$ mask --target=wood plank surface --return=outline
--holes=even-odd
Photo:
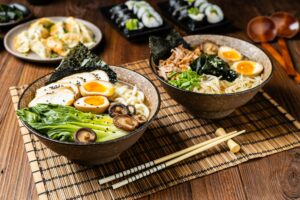
[[[178,185],[143,198],[156,200],[167,199],[266,199],[300,199],[300,148],[292,150],[276,154],[268,157],[247,162],[235,167],[230,168],[211,175]],[[57,65],[47,65],[24,62],[8,54],[1,45],[0,50],[0,83],[1,87],[0,94],[0,199],[37,199],[37,195],[19,130],[8,89],[10,86],[28,84],[37,78],[50,72]],[[102,15],[97,11],[98,7],[121,1],[73,0],[53,0],[50,4],[43,6],[33,6],[24,1],[16,0],[29,6],[32,10],[36,17],[51,16],[66,16],[70,15],[90,21],[95,24],[103,31],[104,39],[95,51],[109,64],[116,65],[148,58],[149,51],[147,42],[141,43],[131,43],[124,38],[106,22]],[[223,8],[226,16],[233,21],[234,27],[230,28],[225,34],[249,41],[245,33],[246,25],[250,18],[259,15],[264,15],[281,10],[290,12],[300,19],[300,0],[245,0],[241,1],[233,0],[224,0],[220,1],[214,0]],[[284,72],[274,60],[274,74],[272,79],[266,87],[267,92],[299,120],[300,118],[300,86],[295,84]],[[300,38],[299,34],[294,38],[287,41],[298,71],[300,72]],[[1,0],[1,3],[13,2],[9,0]],[[150,2],[155,6],[156,1]]]

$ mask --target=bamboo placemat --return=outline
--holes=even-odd
[[[251,159],[265,156],[300,146],[300,124],[267,94],[263,92],[258,93],[248,104],[238,109],[227,118],[218,120],[206,120],[195,117],[189,114],[167,94],[150,70],[147,59],[124,65],[149,77],[156,85],[160,92],[162,100],[161,108],[157,118],[151,125],[148,130],[139,141],[116,160],[110,163],[96,167],[88,167],[75,164],[69,161],[64,157],[56,154],[46,147],[19,122],[20,127],[33,176],[40,199],[135,199],[192,179],[213,173],[220,170],[233,166]],[[214,132],[217,127],[223,127],[227,131],[247,129],[246,133],[234,140],[241,144],[242,151],[236,155],[227,150],[226,143],[219,146],[148,177],[113,191],[109,184],[102,186],[98,185],[98,179],[166,155],[211,138],[215,137]],[[10,90],[15,108],[17,108],[18,98],[26,86],[21,87],[11,87]]]

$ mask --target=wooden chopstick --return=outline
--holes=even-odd
[[[225,136],[221,136],[217,137],[218,139],[219,140],[215,140],[216,138],[206,141],[206,145],[202,146],[201,147],[182,155],[173,159],[169,160],[168,161],[155,166],[147,170],[130,177],[122,181],[112,185],[112,189],[116,189],[123,186],[154,173],[163,169],[193,156],[202,152],[219,144],[230,139],[239,135],[245,132],[245,130],[234,133],[230,133]],[[215,141],[211,142],[212,140]]]
[[[283,59],[286,64],[286,71],[288,75],[295,76],[297,72],[296,71],[293,64],[288,48],[286,42],[284,38],[279,38],[278,41],[278,45],[280,49],[282,56]]]
[[[127,170],[125,170],[116,174],[109,176],[99,180],[99,183],[102,184],[113,181],[114,180],[137,172],[161,163],[171,159],[182,155],[186,153],[201,147],[202,146],[209,144],[209,143],[217,140],[221,138],[217,137],[210,140],[200,143],[184,149],[171,154],[165,156],[146,163],[136,166]],[[232,134],[237,132],[238,131],[234,131],[222,136],[225,137],[229,135],[227,134]]]
[[[261,43],[262,47],[267,51],[268,51],[271,56],[273,56],[273,57],[281,66],[285,71],[287,71],[287,67],[285,62],[283,58],[280,54],[273,46],[268,43]]]

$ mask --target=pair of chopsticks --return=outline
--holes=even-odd
[[[160,158],[140,165],[118,173],[104,178],[99,180],[99,184],[104,184],[123,177],[129,175],[133,173],[140,172],[124,180],[112,185],[113,190],[123,186],[154,173],[175,164],[181,161],[196,155],[209,149],[221,143],[239,135],[245,132],[244,130],[238,132],[236,131],[231,132],[225,135],[222,135],[201,143],[192,146],[174,153],[168,155]],[[148,170],[141,171],[145,169]]]

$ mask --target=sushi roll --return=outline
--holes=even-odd
[[[137,1],[133,0],[128,0],[130,1],[126,1],[125,4],[129,10],[133,10],[133,8],[136,2],[137,4]]]
[[[126,11],[128,9],[126,5],[122,4],[118,5],[117,5],[111,8],[110,11],[112,14],[115,14],[125,9]]]
[[[210,23],[217,23],[223,20],[224,19],[224,15],[223,12],[219,6],[215,5],[212,5],[208,6],[205,10],[205,14],[207,18],[207,21]]]
[[[144,13],[148,13],[151,12],[149,13],[156,12],[152,7],[148,7],[144,6],[145,7],[142,7],[138,10],[137,15],[137,17],[141,19]]]
[[[200,22],[201,21],[202,21],[205,16],[204,14],[200,12],[198,8],[194,7],[192,7],[188,9],[188,15],[192,20]]]
[[[135,3],[133,7],[133,13],[136,14],[137,14],[138,10],[143,7],[151,7],[150,4],[144,1],[139,1]]]
[[[142,17],[142,21],[145,26],[145,27],[149,28],[153,28],[161,26],[163,23],[163,21],[160,15],[156,12],[147,12],[145,13],[144,13]]]
[[[129,14],[127,13],[131,13],[131,12],[128,8],[124,8],[122,9],[121,9],[117,11],[116,10],[112,12],[111,17],[112,20],[116,21],[116,20],[124,15]]]
[[[188,7],[188,3],[185,1],[175,1],[171,4],[173,5],[171,6],[173,11],[179,10],[183,8],[187,8]]]
[[[213,4],[206,2],[202,2],[204,3],[200,3],[199,7],[199,11],[202,13],[204,13],[206,8],[211,5]]]
[[[205,2],[207,2],[207,0],[195,0],[194,3],[193,7],[194,6],[195,7],[199,7],[200,5],[201,4]]]
[[[115,23],[116,21],[116,25],[117,23],[120,27],[124,27],[127,20],[130,19],[135,18],[135,16],[131,13],[127,13],[123,15],[116,19]]]
[[[170,7],[174,7],[174,5],[179,1],[177,0],[169,0],[169,5]]]
[[[185,7],[182,7],[178,9],[173,11],[172,15],[180,21],[185,19],[188,18],[188,6],[183,6]]]

